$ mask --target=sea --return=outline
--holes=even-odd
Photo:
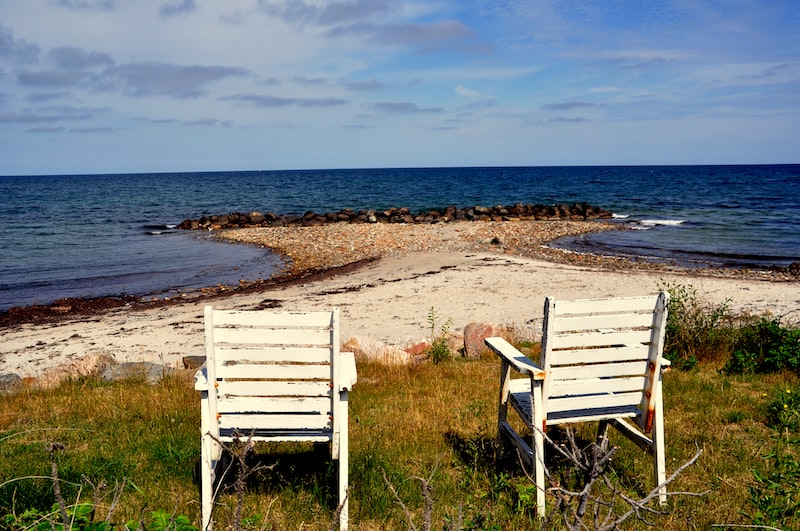
[[[434,208],[506,205],[518,203],[547,204],[585,202],[614,212],[614,222],[632,230],[602,232],[554,242],[554,246],[585,252],[624,256],[637,260],[673,263],[687,267],[773,268],[800,261],[800,165],[477,167],[306,170],[80,175],[0,176],[0,312],[12,307],[51,303],[61,298],[130,295],[146,297],[173,296],[206,287],[268,278],[281,264],[280,258],[261,247],[219,242],[209,232],[177,230],[180,221],[216,214],[257,211],[284,214],[407,207],[415,212]]]

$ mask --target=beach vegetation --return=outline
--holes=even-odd
[[[732,312],[730,301],[717,304],[710,304],[699,297],[695,288],[690,285],[662,283],[659,288],[670,292],[670,303],[665,338],[664,352],[675,368],[689,370],[700,364],[721,369],[730,374],[772,373],[787,370],[800,374],[800,328],[783,325],[780,317]]]
[[[5,408],[0,409],[0,529],[34,529],[46,521],[49,528],[79,527],[97,529],[106,521],[116,529],[136,525],[143,529],[189,529],[200,521],[199,490],[196,474],[200,451],[199,397],[193,386],[192,371],[175,371],[154,384],[137,377],[107,383],[91,377],[75,378],[49,390],[27,387],[3,396]],[[669,496],[665,514],[647,514],[647,519],[660,530],[706,529],[720,525],[769,525],[784,529],[799,528],[800,464],[800,377],[792,364],[796,327],[731,315],[730,308],[708,307],[686,286],[681,304],[689,323],[672,322],[666,336],[674,366],[693,355],[698,362],[664,374],[667,468],[670,475],[702,450],[698,460],[674,479],[669,492],[706,493],[702,496]],[[350,395],[350,529],[362,530],[441,529],[453,530],[534,529],[540,525],[534,509],[535,489],[516,456],[497,443],[498,362],[494,357],[469,358],[451,355],[446,362],[399,366],[358,359],[359,381]],[[215,514],[217,528],[261,529],[330,529],[336,510],[336,468],[327,449],[309,444],[262,446],[249,463],[243,494],[234,487],[220,494]],[[623,437],[612,438],[614,453],[604,473],[616,490],[635,500],[646,498],[653,484],[652,459]],[[561,458],[547,464],[565,489],[578,487],[582,477]],[[729,365],[737,349],[754,355],[753,369],[734,370]],[[588,448],[596,428],[582,425],[572,432],[578,449]],[[569,435],[554,429],[547,433],[556,443],[569,446]],[[429,313],[432,334],[444,330],[439,314]],[[646,523],[631,517],[624,529],[650,529]],[[535,348],[533,338],[517,337],[514,342]],[[550,522],[553,529],[569,528],[563,519]],[[65,499],[67,526],[57,500]],[[57,470],[59,495],[53,485],[53,464]],[[694,315],[704,308],[715,315]]]
[[[785,529],[800,529],[800,457],[797,453],[800,449],[800,386],[776,389],[771,395],[764,394],[765,423],[775,431],[769,436],[770,447],[761,453],[759,466],[752,469],[753,479],[748,488],[752,510],[742,513],[752,520],[752,525],[775,527]]]
[[[787,370],[800,374],[800,329],[782,325],[780,319],[766,317],[762,317],[741,327],[734,343],[733,350],[731,357],[725,367],[726,371],[736,373],[766,373]]]
[[[439,364],[449,359],[452,355],[449,343],[449,330],[453,320],[449,318],[442,323],[441,316],[437,314],[434,307],[431,307],[428,313],[427,319],[430,336],[430,346],[428,350],[429,357],[434,364]]]
[[[690,285],[664,283],[659,284],[659,289],[667,291],[670,296],[665,338],[664,354],[678,369],[692,369],[700,363],[716,365],[722,364],[729,356],[735,328],[735,320],[730,308],[730,301],[716,304],[710,304],[699,297],[695,288]]]

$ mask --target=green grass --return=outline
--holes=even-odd
[[[497,455],[494,443],[499,363],[494,359],[467,360],[459,358],[436,365],[390,368],[368,363],[359,364],[359,382],[351,395],[351,521],[353,529],[407,529],[407,517],[384,481],[384,472],[420,526],[424,502],[418,478],[430,479],[434,503],[432,520],[436,529],[455,519],[461,510],[464,529],[527,529],[534,521],[524,499],[528,482],[514,461]],[[5,397],[0,420],[0,513],[20,512],[28,508],[48,509],[54,501],[51,481],[34,477],[50,475],[47,442],[58,441],[67,445],[57,456],[60,477],[68,483],[62,488],[67,499],[92,498],[89,487],[77,488],[85,475],[96,485],[103,478],[109,483],[130,481],[113,519],[120,522],[139,518],[141,512],[161,509],[199,519],[198,490],[193,476],[199,455],[199,409],[190,374],[179,374],[156,385],[134,380],[105,384],[89,381],[70,382],[50,391],[26,391]],[[752,470],[763,470],[774,430],[766,425],[767,405],[780,390],[797,386],[797,377],[789,373],[766,375],[726,375],[702,368],[686,372],[672,371],[665,376],[667,460],[670,472],[702,448],[701,459],[679,477],[670,490],[709,493],[702,497],[671,497],[669,515],[654,519],[661,529],[707,529],[713,524],[750,522],[739,513],[751,510],[748,486],[753,484]],[[274,466],[250,481],[244,512],[247,524],[256,529],[328,529],[333,514],[335,471],[324,449],[270,449],[258,459]],[[612,472],[628,492],[638,496],[649,490],[652,477],[650,458],[618,436],[612,440],[622,446]],[[234,495],[224,495],[216,519],[223,526],[230,523],[235,503]]]

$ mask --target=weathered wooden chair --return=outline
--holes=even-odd
[[[566,423],[600,421],[598,436],[605,439],[609,423],[653,456],[656,486],[661,504],[666,502],[663,410],[661,370],[670,363],[662,355],[669,294],[663,291],[655,296],[564,301],[549,297],[545,300],[541,360],[541,366],[537,365],[501,337],[487,338],[484,343],[502,359],[498,421],[499,435],[508,437],[533,471],[537,489],[537,511],[540,516],[545,516],[545,499],[544,432],[548,426]],[[523,420],[532,437],[533,447],[509,423],[507,415],[509,402]],[[527,378],[511,378],[511,368]]]
[[[348,392],[358,379],[353,354],[339,351],[339,311],[313,312],[223,311],[208,306],[205,310],[206,364],[195,376],[195,388],[201,392],[201,472],[202,530],[211,529],[216,475],[221,473],[222,444],[234,441],[329,442],[333,459],[338,462],[339,529],[346,530],[348,523]]]

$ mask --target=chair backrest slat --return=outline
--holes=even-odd
[[[548,374],[551,380],[551,386],[561,382],[567,382],[584,380],[601,388],[607,379],[631,377],[644,377],[646,373],[646,369],[647,359],[639,361],[615,363],[605,363],[577,365],[557,367],[553,367]]]
[[[242,346],[253,345],[282,345],[291,346],[330,345],[331,335],[331,329],[303,328],[272,328],[250,327],[232,328],[220,327],[215,330],[215,342],[219,345],[238,345]]]
[[[652,323],[652,315],[649,313],[629,313],[601,314],[593,314],[570,317],[560,317],[555,324],[554,332],[572,332],[586,330],[596,331],[594,330],[613,329],[620,327],[628,328],[635,327],[650,327]]]
[[[225,380],[218,380],[217,395],[230,396],[248,396],[279,397],[283,396],[292,397],[330,397],[331,391],[329,382],[322,380],[299,381],[295,380],[270,382],[269,386],[265,386],[262,382],[255,380],[229,382]]]
[[[604,380],[602,385],[598,386],[597,383],[590,380],[557,380],[552,383],[550,391],[551,393],[551,399],[555,397],[584,396],[588,396],[612,393],[636,391],[640,393],[644,383],[645,375],[640,375],[637,377],[613,378],[608,378]],[[640,398],[632,405],[638,405]]]
[[[230,385],[236,385],[241,382],[248,381],[255,381],[264,386],[268,386],[274,381],[291,380],[295,381],[318,380],[331,381],[329,365],[311,365],[295,364],[291,365],[261,364],[244,364],[224,365],[218,367],[216,373],[218,380],[227,379]]]
[[[629,346],[606,346],[590,349],[578,349],[564,350],[560,351],[558,358],[555,362],[551,362],[551,367],[555,366],[564,365],[570,366],[588,363],[610,363],[649,359],[646,351],[643,355],[643,350],[637,346]]]
[[[287,432],[304,432],[310,434],[320,434],[330,430],[330,419],[328,415],[288,414],[275,415],[261,414],[226,414],[220,418],[219,425],[221,431],[237,432],[245,437],[254,431]]]
[[[654,300],[654,296],[639,296],[635,297],[623,297],[599,299],[558,300],[558,311],[560,315],[601,314],[608,314],[644,311],[652,311],[652,305]]]
[[[331,346],[290,347],[278,346],[231,347],[220,345],[216,347],[215,357],[218,362],[243,362],[247,361],[261,363],[293,363],[330,364]]]
[[[243,396],[230,396],[219,402],[220,406],[218,413],[223,414],[232,414],[251,415],[251,419],[260,414],[278,415],[288,413],[331,416],[330,400],[325,397],[265,397]]]
[[[649,329],[640,329],[618,328],[611,330],[597,330],[590,332],[585,332],[569,334],[555,334],[550,338],[549,343],[553,357],[551,362],[556,363],[564,357],[559,352],[560,350],[578,348],[622,347],[627,345],[637,347],[642,344],[649,343],[651,334]]]
[[[592,411],[601,410],[605,408],[634,407],[639,404],[636,398],[641,396],[641,391],[629,393],[619,393],[599,395],[591,402],[592,407],[586,407],[586,398],[581,396],[566,397],[559,400],[553,400],[548,403],[548,420],[552,416],[556,416],[560,413],[568,411],[574,412],[572,416],[579,416],[582,414],[591,414]]]
[[[215,310],[215,326],[233,325],[237,327],[282,328],[327,328],[331,326],[331,312],[327,311],[307,312],[265,311],[237,311]],[[267,315],[269,320],[264,320]]]

